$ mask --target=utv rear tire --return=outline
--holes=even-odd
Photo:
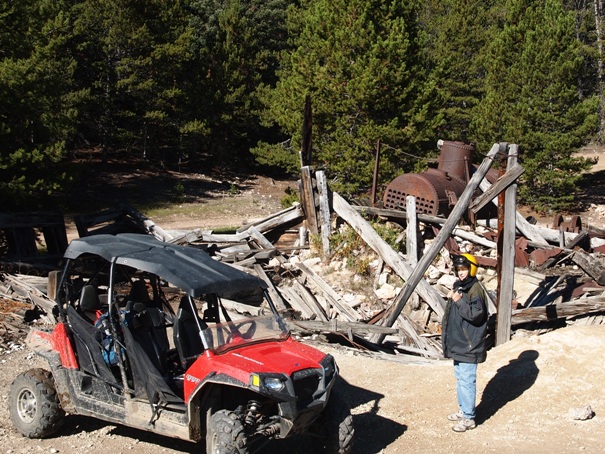
[[[210,417],[207,429],[206,442],[206,454],[248,454],[247,440],[242,421],[235,413],[224,410],[219,410]]]
[[[65,414],[60,405],[51,372],[36,367],[17,376],[11,386],[9,397],[9,411],[11,420],[20,433],[29,438],[45,438],[57,432],[63,425]]]
[[[316,447],[319,452],[326,454],[349,454],[352,449],[354,437],[354,431],[353,422],[349,406],[343,398],[336,392],[332,391],[326,407],[320,416],[311,426],[310,431],[314,436]]]

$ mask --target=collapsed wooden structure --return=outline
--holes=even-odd
[[[413,197],[408,197],[406,211],[352,205],[340,195],[330,191],[325,174],[303,165],[300,183],[301,202],[268,217],[241,227],[231,234],[220,234],[201,229],[186,231],[166,231],[130,207],[123,205],[118,209],[76,219],[80,236],[103,232],[128,231],[148,232],[163,241],[205,249],[217,259],[254,274],[266,281],[294,331],[302,334],[320,334],[334,337],[354,347],[405,361],[441,357],[440,324],[446,302],[445,297],[453,281],[448,258],[450,253],[472,252],[478,257],[483,282],[492,300],[488,303],[493,316],[495,343],[507,342],[513,329],[542,327],[581,317],[589,323],[603,323],[605,308],[605,232],[582,224],[559,222],[558,229],[532,225],[516,209],[516,181],[524,171],[516,161],[516,145],[495,144],[476,171],[448,217],[427,216],[415,211]],[[330,242],[334,229],[344,226],[354,229],[375,257],[372,277],[366,277],[365,292],[350,290],[355,275],[335,271],[334,251]],[[5,274],[0,285],[0,295],[9,299],[17,293],[47,313],[49,307],[44,292],[38,293],[18,276]],[[401,239],[405,238],[407,255],[396,252],[374,229],[368,219],[381,220],[402,231]],[[468,212],[476,213],[488,202],[499,206],[499,219],[468,223]],[[484,177],[495,159],[500,159],[501,177],[491,186]],[[230,311],[244,315],[253,308],[232,306]],[[524,290],[517,291],[519,281],[525,282]]]

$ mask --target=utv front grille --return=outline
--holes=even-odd
[[[295,372],[292,376],[293,384],[297,399],[297,406],[299,410],[305,408],[314,401],[314,396],[319,386],[321,378],[319,371],[314,369],[307,369]]]

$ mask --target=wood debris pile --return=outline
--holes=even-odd
[[[241,227],[234,233],[220,234],[200,229],[182,232],[166,231],[130,207],[125,211],[139,229],[167,242],[203,248],[217,259],[256,275],[266,282],[278,307],[288,318],[292,330],[301,334],[335,337],[354,347],[375,352],[395,352],[402,361],[441,357],[440,330],[446,295],[453,283],[450,254],[472,252],[479,259],[481,280],[490,296],[489,306],[495,326],[494,335],[497,339],[501,329],[540,329],[582,319],[584,323],[602,323],[605,312],[605,231],[561,218],[555,228],[540,227],[529,222],[516,211],[513,191],[512,211],[505,211],[504,219],[468,221],[470,211],[474,213],[487,203],[498,204],[498,194],[516,187],[516,180],[523,172],[515,162],[492,186],[483,177],[491,165],[494,155],[503,148],[496,143],[447,218],[423,215],[412,210],[390,210],[352,205],[337,193],[330,192],[323,172],[315,172],[309,167],[303,167],[300,185],[301,202],[261,220]],[[343,259],[330,242],[331,235],[344,226],[356,231],[369,253],[351,252],[352,256]],[[368,220],[378,221],[398,231],[407,251],[421,251],[420,256],[409,252],[405,255],[394,250],[376,231]],[[370,276],[360,276],[346,269],[343,263],[367,260]],[[48,314],[46,297],[28,289],[27,298]],[[84,229],[94,226],[97,221],[107,223],[110,217],[105,213],[98,218],[88,217]],[[230,307],[231,311],[244,313],[253,309],[245,307]],[[6,275],[4,285],[16,278]],[[503,337],[508,341],[511,332],[504,331]],[[499,235],[503,246],[497,245]],[[477,190],[484,193],[476,198]]]

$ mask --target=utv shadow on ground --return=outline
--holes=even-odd
[[[349,404],[352,410],[355,433],[355,438],[352,454],[378,454],[406,432],[407,426],[381,416],[377,414],[381,401],[385,396],[370,390],[352,385],[341,377],[339,377],[335,387]],[[286,452],[290,454],[314,454],[318,453],[310,436],[303,434],[289,439],[272,442],[263,450],[263,454],[282,454]],[[365,411],[361,414],[358,407],[364,407]]]
[[[352,408],[355,431],[355,439],[352,454],[378,454],[406,432],[407,426],[383,417],[377,414],[381,400],[384,395],[349,384],[340,377],[336,385],[339,391]],[[204,445],[171,438],[123,426],[115,426],[107,432],[107,436],[119,436],[131,440],[125,440],[125,447],[139,442],[157,446],[157,448],[177,452],[196,454],[203,453]],[[310,436],[302,434],[285,440],[272,441],[262,449],[262,454],[314,454],[318,453]],[[97,419],[79,416],[68,416],[61,435],[73,435],[102,430],[108,424]],[[366,409],[363,413],[359,413],[358,406]]]

